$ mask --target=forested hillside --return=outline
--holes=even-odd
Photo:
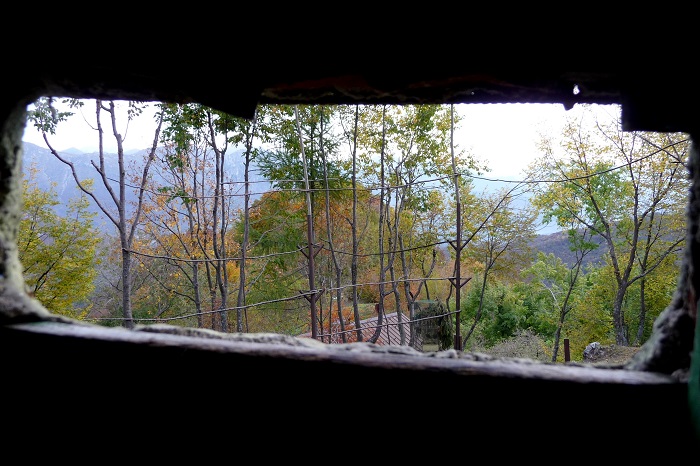
[[[544,235],[541,234],[534,237],[531,244],[532,249],[538,251],[548,254],[550,253],[559,258],[567,265],[572,266],[576,260],[576,253],[571,250],[571,244],[567,232],[555,232],[555,233]],[[588,253],[584,259],[584,265],[593,264],[600,264],[606,251],[604,241],[601,237],[597,237],[593,240],[600,246]]]

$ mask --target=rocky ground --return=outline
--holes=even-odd
[[[640,348],[631,346],[605,345],[601,345],[595,346],[592,344],[586,349],[591,348],[589,352],[584,352],[584,361],[582,362],[604,365],[617,365],[626,363]]]
[[[548,346],[536,335],[528,331],[524,331],[519,333],[512,338],[490,348],[469,348],[469,350],[485,353],[497,357],[504,357],[527,358],[543,362],[551,362],[551,353]],[[632,346],[628,347],[612,344],[602,345],[597,342],[593,342],[584,350],[583,359],[577,358],[571,358],[583,363],[599,365],[618,365],[625,364],[641,348]],[[562,362],[563,356],[563,348],[560,348],[559,361]]]

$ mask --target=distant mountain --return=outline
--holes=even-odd
[[[36,167],[35,181],[40,188],[45,191],[50,189],[55,182],[55,190],[61,205],[56,206],[56,211],[63,216],[69,201],[79,196],[80,192],[74,180],[69,167],[53,156],[49,150],[31,143],[24,142],[23,147],[24,156],[23,161],[23,171],[26,177],[32,166]],[[91,158],[98,159],[76,149],[72,149],[68,151],[61,151],[61,155],[73,163],[81,180],[90,178],[95,179],[96,173],[90,162]],[[97,183],[95,191],[98,198],[107,201],[107,192],[101,184]],[[106,160],[108,170],[112,173],[116,173],[117,164],[116,155]],[[102,218],[102,214],[93,202],[90,211],[98,213]]]
[[[552,253],[566,264],[572,266],[575,262],[576,258],[575,253],[570,250],[570,245],[567,232],[557,232],[549,234],[537,235],[534,240],[532,245],[533,249],[540,251],[546,254]],[[598,248],[591,251],[584,257],[584,265],[601,263],[607,250],[601,237],[594,237],[593,241],[600,245]]]
[[[52,182],[56,184],[55,189],[61,205],[56,208],[57,213],[63,215],[69,201],[79,196],[81,192],[78,188],[69,167],[58,159],[46,148],[24,141],[23,146],[24,157],[23,162],[23,171],[26,175],[33,165],[38,169],[35,178],[38,185],[42,190],[50,190]],[[89,154],[73,148],[66,151],[60,151],[61,156],[73,163],[79,178],[79,180],[94,179],[94,193],[101,203],[109,208],[113,208],[114,204],[102,182],[97,179],[98,175],[91,162],[99,163],[99,154],[95,152]],[[234,180],[244,180],[243,150],[239,149],[226,154],[226,170],[229,177]],[[98,214],[96,225],[105,231],[113,231],[113,225],[96,205],[92,202],[89,210]],[[105,154],[106,173],[110,176],[116,178],[118,171],[118,159],[116,154]],[[125,152],[125,161],[128,167],[132,162],[142,167],[141,161],[146,154],[146,150]],[[258,174],[258,170],[250,169],[250,182],[257,182],[264,181]],[[260,192],[270,187],[266,184],[264,189],[258,187],[252,188],[253,191]],[[127,189],[130,200],[134,200],[133,190]],[[242,207],[243,198],[239,196],[240,202]],[[251,196],[254,200],[260,194]],[[117,191],[117,182],[113,186]]]

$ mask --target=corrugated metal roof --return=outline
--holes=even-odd
[[[412,326],[408,317],[402,313],[395,312],[383,315],[381,325],[379,323],[379,316],[372,317],[361,321],[362,335],[362,340],[366,342],[373,336],[377,328],[381,327],[381,331],[376,342],[377,345],[400,345],[411,346],[419,351],[423,351],[423,339],[420,332],[416,332],[416,337],[414,341],[411,340],[412,330]],[[326,333],[319,334],[318,339],[324,342],[332,344],[339,344],[344,343],[342,337],[343,331],[338,323],[334,323],[331,327],[330,335]],[[357,334],[353,322],[345,322],[345,332],[347,342],[357,342]],[[310,338],[312,333],[307,333],[299,336]],[[415,324],[421,326],[424,322]],[[436,349],[431,347],[431,351]],[[403,330],[403,340],[402,337],[402,328]]]

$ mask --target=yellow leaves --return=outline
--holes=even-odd
[[[239,261],[228,261],[226,264],[226,273],[228,278],[230,282],[237,283],[240,272]]]
[[[78,319],[86,311],[74,309],[78,305],[82,305],[94,288],[93,281],[96,275],[96,268],[101,259],[95,254],[100,238],[91,225],[94,214],[87,211],[87,205],[84,199],[80,197],[69,202],[66,217],[59,216],[53,208],[59,203],[55,190],[42,191],[32,179],[36,171],[31,168],[29,179],[24,179],[23,190],[23,217],[20,222],[18,241],[20,259],[25,266],[24,274],[25,282],[33,291],[36,298],[50,311]]]

